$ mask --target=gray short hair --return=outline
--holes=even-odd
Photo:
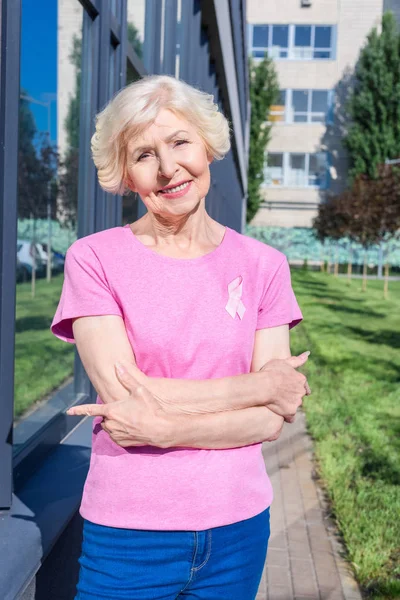
[[[185,118],[193,125],[204,142],[208,153],[216,160],[221,160],[230,150],[230,125],[215,103],[213,95],[204,92],[182,81],[168,75],[150,75],[132,83],[122,89],[96,117],[96,130],[91,141],[93,159],[98,171],[99,183],[104,190],[113,194],[124,194],[128,189],[126,182],[127,145],[129,141],[139,134],[154,121],[161,109],[168,109]]]

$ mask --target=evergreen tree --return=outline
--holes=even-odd
[[[264,179],[265,151],[270,138],[271,125],[266,122],[271,105],[278,101],[279,95],[279,90],[277,76],[272,60],[266,56],[257,64],[250,58],[249,62],[250,84],[251,117],[250,124],[250,141],[248,175],[248,197],[246,218],[249,223],[257,212],[262,201],[260,186]]]
[[[35,121],[28,101],[22,96],[27,95],[25,90],[21,90],[21,97],[19,103],[19,133],[18,160],[18,217],[21,219],[30,218],[32,214],[34,218],[47,218],[47,205],[50,200],[51,212],[55,215],[56,189],[56,180],[58,156],[55,147],[51,143],[47,134],[37,132]]]
[[[375,27],[368,36],[366,45],[361,51],[355,72],[355,86],[346,107],[351,121],[348,133],[344,140],[344,144],[348,151],[350,160],[350,182],[359,174],[367,175],[374,180],[378,177],[378,168],[387,159],[400,158],[400,39],[394,14],[389,11],[382,16],[382,30],[380,35]]]

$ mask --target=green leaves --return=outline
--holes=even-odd
[[[350,163],[349,175],[351,182],[358,174],[366,175],[375,180],[378,176],[378,167],[388,159],[400,157],[400,39],[395,18],[391,12],[383,14],[381,34],[374,28],[368,36],[367,42],[362,50],[356,67],[354,88],[346,107],[352,123],[344,140],[344,144],[349,153]]]
[[[248,197],[246,221],[250,222],[257,212],[262,201],[260,190],[264,177],[265,150],[270,139],[271,127],[267,122],[270,106],[279,100],[279,90],[277,75],[272,60],[266,56],[263,60],[256,65],[250,57],[249,62],[251,115],[250,126],[250,141],[248,175]]]

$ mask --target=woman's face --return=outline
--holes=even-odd
[[[128,143],[127,164],[128,185],[134,191],[138,193],[149,211],[164,217],[181,216],[191,212],[207,194],[210,184],[210,176],[209,165],[212,159],[208,155],[203,141],[193,126],[185,119],[176,115],[168,109],[162,109],[153,123],[136,138]]]

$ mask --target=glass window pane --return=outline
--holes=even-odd
[[[305,155],[303,154],[291,154],[290,157],[290,165],[292,169],[300,170],[304,170],[305,168]]]
[[[144,28],[145,20],[145,0],[127,0],[127,33],[128,41],[132,46],[139,58],[143,59]]]
[[[281,48],[288,48],[288,33],[289,29],[288,26],[273,25],[272,28],[272,46],[277,46]]]
[[[310,154],[309,161],[309,172],[308,185],[320,187],[325,187],[326,182],[327,170],[327,157],[325,152],[319,152],[314,154]]]
[[[307,122],[308,120],[307,114],[294,114],[293,121],[296,122]]]
[[[327,51],[315,50],[313,52],[313,58],[316,59],[330,59],[331,57],[331,51]]]
[[[292,101],[293,109],[294,113],[299,112],[307,112],[308,100],[308,90],[293,90],[292,95]]]
[[[296,26],[295,29],[295,46],[302,47],[309,47],[311,44],[311,26]]]
[[[268,156],[268,166],[274,168],[279,167],[277,168],[282,168],[283,164],[283,154],[281,153],[269,153]]]
[[[284,122],[285,118],[285,110],[286,94],[286,90],[279,90],[279,98],[276,104],[271,105],[270,109],[269,118],[269,122]]]
[[[63,280],[65,253],[77,236],[79,145],[82,37],[83,8],[78,0],[45,3],[22,0],[19,123],[18,190],[18,228],[16,288],[15,381],[15,409],[14,448],[16,452],[52,418],[75,400],[73,385],[74,365],[74,346],[62,342],[52,335],[49,328],[59,301]]]
[[[258,58],[264,58],[265,54],[267,53],[266,50],[253,50],[252,55],[253,57]]]
[[[314,48],[322,48],[326,49],[331,47],[331,37],[332,27],[328,26],[315,26],[315,39]]]
[[[283,183],[283,153],[270,153],[267,157],[267,162],[265,170],[265,183],[270,186],[281,186]]]
[[[326,113],[328,109],[328,91],[324,90],[312,90],[312,112],[315,113],[315,112]]]
[[[268,47],[268,33],[269,25],[254,25],[253,30],[253,47]]]
[[[291,154],[289,158],[289,172],[288,181],[289,185],[303,187],[307,185],[307,180],[305,166],[305,154]]]

